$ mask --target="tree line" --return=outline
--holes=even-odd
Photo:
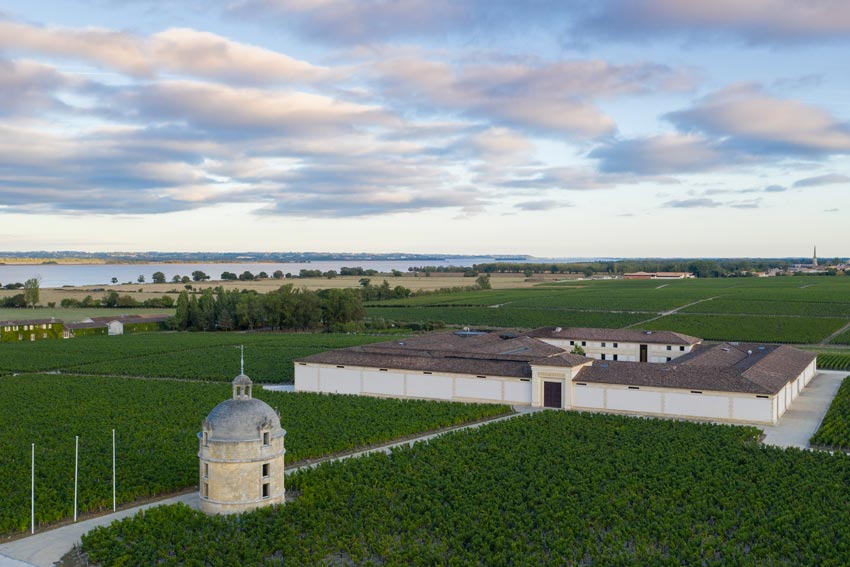
[[[315,291],[295,288],[292,284],[286,284],[276,290],[263,294],[248,290],[227,290],[220,286],[214,289],[208,288],[197,294],[190,294],[185,290],[179,294],[176,303],[176,314],[167,324],[173,329],[196,331],[271,329],[312,330],[321,328],[334,331],[348,331],[364,318],[365,312],[360,295],[356,289],[331,289]]]

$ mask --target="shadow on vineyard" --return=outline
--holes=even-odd
[[[262,509],[239,517],[207,517],[182,505],[162,507],[90,532],[82,542],[92,561],[102,565],[204,564],[235,565],[319,565],[342,561],[351,565],[481,565],[484,557],[488,565],[678,565],[723,566],[782,565],[844,565],[850,553],[850,456],[759,446],[756,428],[548,411],[446,436],[427,443],[343,462],[328,463],[290,476],[290,487],[302,491],[299,499],[283,507]]]

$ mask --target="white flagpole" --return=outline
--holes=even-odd
[[[33,442],[32,447],[32,456],[31,479],[31,534],[34,534],[34,525],[35,521],[34,510],[34,488],[35,466],[35,445]]]
[[[112,431],[112,474],[113,488],[113,511],[116,511],[116,459],[115,436],[115,428]]]
[[[75,524],[77,520],[77,505],[78,483],[78,460],[79,436],[75,436],[75,467],[74,490],[74,520]]]

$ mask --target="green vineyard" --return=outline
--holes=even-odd
[[[817,365],[819,369],[828,370],[850,370],[850,354],[828,353],[818,354]]]
[[[850,377],[843,380],[838,392],[824,418],[818,430],[810,441],[813,446],[843,450],[850,450]]]
[[[293,502],[234,517],[207,517],[184,506],[161,507],[88,533],[81,542],[91,561],[105,567],[155,565],[386,565],[390,566],[629,565],[730,567],[763,565],[843,567],[850,554],[850,456],[759,446],[758,429],[564,412],[539,412],[381,454],[321,465],[317,469],[294,473],[289,479],[289,489],[297,494]]]
[[[0,533],[26,530],[30,519],[29,497],[31,443],[36,443],[36,521],[41,526],[73,515],[74,435],[80,435],[80,512],[111,510],[111,429],[117,429],[117,495],[120,503],[197,485],[197,434],[206,415],[215,405],[231,396],[230,385],[151,380],[31,375],[2,378],[4,393],[0,400],[0,456]],[[507,412],[506,406],[476,405],[314,394],[269,392],[256,387],[253,394],[278,410],[286,431],[287,463],[309,459]]]

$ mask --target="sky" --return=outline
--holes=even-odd
[[[820,257],[850,256],[850,3],[845,0],[714,0],[710,2],[667,0],[187,0],[179,2],[147,0],[0,0],[0,250],[409,252],[459,254],[528,254],[546,257],[782,257],[809,255],[816,244]]]

